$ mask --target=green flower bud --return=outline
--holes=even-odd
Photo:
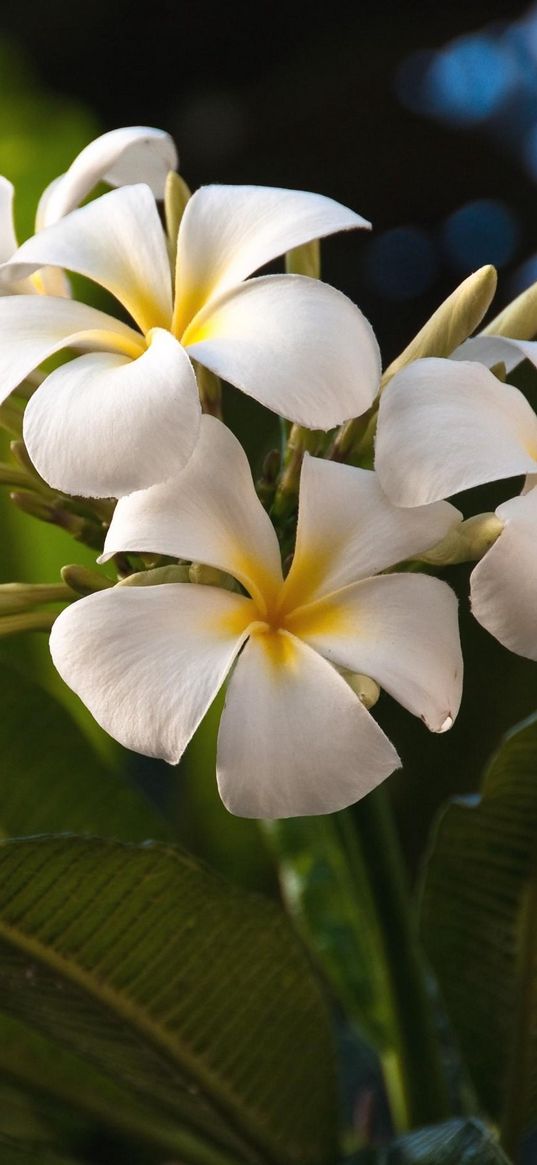
[[[494,296],[497,283],[497,274],[494,267],[488,265],[481,268],[466,279],[459,286],[441,305],[403,352],[387,368],[381,381],[384,388],[394,375],[411,362],[424,357],[447,357],[475,331],[484,316]]]
[[[182,584],[189,582],[189,566],[168,565],[161,567],[139,572],[129,575],[118,582],[116,586],[148,586],[177,583]]]

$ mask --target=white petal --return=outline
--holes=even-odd
[[[36,218],[36,232],[54,223],[78,206],[100,181],[104,181],[114,186],[121,186],[139,182],[146,183],[158,199],[163,197],[167,173],[177,167],[177,153],[172,137],[163,131],[148,127],[127,127],[111,131],[90,142],[75,159],[65,174],[54,180],[43,193],[38,206]]]
[[[152,333],[149,348],[137,359],[101,352],[82,356],[52,372],[29,400],[24,416],[24,437],[29,454],[39,473],[54,488],[80,496],[115,497],[148,487],[179,472],[191,455],[198,436],[201,414],[196,381],[192,366],[180,344],[167,332],[157,329]]]
[[[223,802],[230,811],[244,817],[274,818],[334,812],[360,799],[401,764],[394,747],[336,670],[316,653],[291,635],[253,635],[241,654],[230,680],[218,738],[217,761],[218,785]]]
[[[64,347],[81,347],[88,350],[102,349],[136,356],[144,350],[143,338],[131,328],[110,316],[84,304],[65,299],[38,295],[0,296],[0,402],[35,368],[44,360]]]
[[[211,416],[203,416],[197,446],[188,465],[178,478],[121,500],[116,509],[107,537],[102,562],[118,551],[155,552],[198,561],[226,571],[238,578],[251,593],[261,589],[278,590],[282,580],[279,547],[274,529],[256,494],[246,456],[236,437],[220,422]]]
[[[474,569],[471,576],[471,603],[474,616],[496,639],[511,651],[537,661],[537,488],[499,506],[496,512],[498,518],[506,525],[497,540]]]
[[[198,190],[189,201],[181,223],[178,240],[177,269],[178,298],[176,308],[179,334],[205,303],[228,290],[268,262],[300,244],[344,230],[371,226],[366,220],[330,198],[307,192],[256,186],[211,185]]]
[[[511,372],[522,360],[527,359],[537,366],[537,341],[527,341],[492,335],[480,335],[467,340],[451,354],[451,359],[483,363],[490,368],[497,364],[504,364],[507,372]]]
[[[377,343],[370,325],[355,305],[338,291],[318,281],[304,277],[283,275],[253,279],[218,300],[195,319],[181,340],[191,356],[274,411],[291,420],[311,428],[328,429],[365,411],[377,394],[380,377],[380,357]]]
[[[25,277],[44,266],[55,266],[79,273],[95,281],[112,293],[124,306],[144,332],[157,326],[170,327],[172,306],[171,275],[165,239],[153,195],[146,185],[124,186],[102,196],[30,238],[15,253],[11,262],[0,268],[0,279],[11,281]]]
[[[5,177],[0,177],[0,264],[9,260],[17,248],[17,241],[14,228],[13,209],[14,187]]]
[[[424,551],[443,539],[451,527],[460,522],[462,515],[447,502],[404,510],[394,505],[383,492],[374,472],[306,456],[302,466],[295,554],[285,585],[286,606],[304,604]]]
[[[414,362],[394,377],[381,398],[376,445],[375,466],[384,489],[399,506],[411,506],[432,502],[479,484],[533,471],[537,468],[537,418],[519,389],[501,382],[482,364],[430,358]]]
[[[250,605],[246,599],[217,588],[185,584],[171,584],[145,587],[119,587],[93,594],[66,608],[56,620],[49,640],[53,661],[63,679],[77,693],[99,723],[111,736],[130,749],[177,764],[190,738],[217,693],[245,637],[247,620],[241,616]]]
[[[420,717],[432,731],[439,732],[450,726],[457,713],[461,699],[463,666],[458,629],[456,596],[446,583],[424,575],[412,574],[392,574],[364,580],[348,587],[317,604],[302,608],[288,618],[287,625],[290,631],[304,639],[333,663],[372,678],[413,714]]]

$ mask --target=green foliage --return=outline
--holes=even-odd
[[[446,1087],[438,1055],[438,1042],[429,1002],[396,838],[382,789],[378,789],[351,810],[324,817],[299,818],[265,823],[276,854],[285,898],[306,943],[310,946],[348,1017],[352,1019],[381,1057],[394,1127],[403,1129],[448,1115]]]
[[[0,658],[2,673],[2,716],[0,720],[0,834],[11,836],[64,831],[96,834],[128,841],[141,841],[148,838],[169,839],[170,833],[165,823],[144,798],[102,761],[70,716],[48,693]]]
[[[537,1115],[537,886],[537,718],[533,718],[507,736],[486,773],[480,803],[458,801],[451,804],[440,819],[426,871],[422,907],[423,937],[480,1100],[492,1117],[502,1119],[504,1144],[511,1152],[518,1142],[521,1132]]]
[[[155,844],[139,847],[79,838],[41,839],[5,842],[0,851],[0,996],[4,1013],[32,1027],[89,1062],[148,1104],[165,1112],[185,1135],[181,1159],[193,1165],[208,1163],[323,1163],[334,1156],[335,1120],[333,1057],[327,1018],[315,981],[285,919],[272,904],[230,887],[178,851]]]
[[[386,1150],[379,1154],[376,1165],[508,1165],[508,1160],[491,1131],[479,1120],[459,1120],[455,1119],[437,1126],[428,1127],[400,1137]]]
[[[0,1135],[0,1149],[2,1165],[82,1165],[72,1157],[59,1153],[48,1145],[35,1141],[22,1141]]]

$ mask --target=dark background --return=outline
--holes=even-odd
[[[180,149],[182,173],[193,188],[208,181],[247,182],[314,190],[333,196],[372,220],[375,233],[331,240],[323,246],[324,276],[353,298],[372,321],[388,363],[456,284],[481,263],[496,262],[500,272],[499,306],[537,277],[537,42],[537,8],[490,0],[456,5],[387,3],[255,3],[151,3],[136,16],[127,2],[50,0],[45,7],[27,2],[5,6],[0,16],[0,34],[11,54],[27,56],[40,87],[88,106],[103,130],[130,124],[152,124],[171,131]],[[475,788],[484,762],[504,730],[536,708],[536,666],[508,655],[468,615],[467,570],[460,568],[451,580],[460,584],[467,677],[463,710],[453,731],[439,740],[383,696],[377,712],[405,760],[405,770],[389,782],[398,805],[406,850],[415,867],[432,814],[448,793]],[[230,865],[223,816],[206,845],[212,860]],[[492,508],[506,495],[504,486],[480,499],[479,508]],[[246,416],[257,426],[266,423],[256,411]],[[215,777],[204,753],[213,798]]]

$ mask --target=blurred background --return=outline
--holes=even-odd
[[[484,263],[495,263],[501,276],[497,308],[537,278],[537,7],[491,0],[469,0],[463,5],[372,2],[313,5],[303,0],[280,4],[156,2],[137,16],[127,2],[50,0],[45,8],[22,1],[4,6],[0,18],[0,170],[16,184],[19,237],[30,234],[38,193],[94,135],[120,125],[149,124],[171,131],[179,147],[182,173],[192,187],[211,181],[276,185],[319,191],[347,204],[373,221],[374,233],[333,239],[323,246],[324,276],[356,301],[375,326],[386,363],[403,347],[443,298],[471,271]],[[484,763],[506,729],[536,709],[537,668],[506,653],[472,621],[467,608],[467,568],[458,568],[451,579],[460,589],[467,676],[463,708],[454,730],[438,740],[384,696],[377,712],[406,764],[390,782],[410,871],[415,875],[433,814],[448,794],[475,789]],[[256,826],[231,820],[219,806],[214,780],[214,714],[189,751],[180,782],[172,770],[132,757],[128,765],[183,823],[185,841],[233,876],[256,885],[269,885],[266,862],[253,839]],[[1,567],[3,578],[56,578],[59,565],[74,559],[73,545],[27,516],[8,514],[4,505],[5,538]],[[247,445],[255,467],[275,436],[271,418],[242,396],[240,404],[229,393],[230,422]],[[29,665],[48,687],[61,691],[46,661],[46,645],[8,644],[4,650]],[[469,499],[466,514],[494,506],[515,491],[505,484]],[[84,714],[64,691],[61,696],[87,727]]]

